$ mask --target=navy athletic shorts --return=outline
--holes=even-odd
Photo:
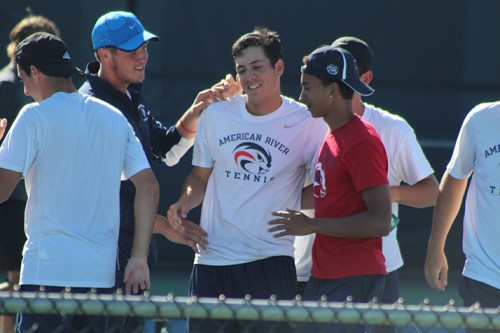
[[[59,315],[39,314],[26,312],[26,313],[21,312],[17,314],[16,333],[30,332],[31,333],[52,333],[56,332],[60,333],[83,332],[111,332],[106,330],[106,316],[74,315]],[[35,292],[40,290],[40,286],[36,285],[20,285],[20,292]],[[61,293],[66,288],[53,286],[45,286],[43,290],[47,293]],[[90,292],[91,288],[71,288],[71,293],[85,294]],[[96,294],[110,294],[113,292],[112,288],[96,288]]]
[[[359,303],[366,303],[372,301],[375,297],[379,300],[383,293],[385,282],[385,275],[362,275],[336,279],[317,279],[311,276],[306,286],[303,299],[305,300],[316,301],[320,300],[322,296],[326,296],[328,302],[344,302],[349,296],[352,297],[352,302]],[[304,324],[300,331],[303,332],[314,332],[318,331],[332,333],[358,333],[371,332],[373,327],[362,325],[356,325],[330,324],[326,325],[316,324]]]
[[[482,308],[497,308],[500,304],[500,290],[494,287],[479,281],[463,276],[462,277],[459,286],[459,294],[463,301],[463,305],[467,307],[471,306],[476,303],[479,303]],[[469,333],[492,332],[491,330],[471,329],[467,329],[466,332]]]
[[[288,256],[278,256],[241,264],[225,266],[194,265],[191,276],[189,295],[200,297],[218,297],[223,294],[226,298],[243,298],[248,294],[254,299],[268,299],[274,294],[278,300],[293,300],[297,294],[296,289],[296,271],[293,258]],[[214,320],[188,320],[188,331],[196,332],[198,328],[205,332],[264,332],[270,323]],[[277,332],[290,332],[290,327],[286,324],[280,324],[272,327]]]

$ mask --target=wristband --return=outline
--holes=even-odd
[[[182,129],[187,132],[191,134],[195,134],[196,132],[197,131],[192,131],[187,129],[183,124],[181,119],[180,118],[179,122]]]

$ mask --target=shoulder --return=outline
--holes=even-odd
[[[366,104],[365,107],[365,114],[363,115],[363,119],[369,122],[381,135],[385,133],[399,134],[404,136],[415,132],[409,124],[404,118],[399,115],[392,113],[372,105]]]
[[[482,103],[477,105],[468,113],[467,117],[472,117],[481,115],[494,114],[500,114],[500,101],[495,101],[497,102],[492,102]]]

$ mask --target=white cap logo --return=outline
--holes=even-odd
[[[65,52],[64,56],[63,54],[63,59],[68,60],[70,60],[70,56],[68,52]]]
[[[326,69],[327,73],[334,76],[338,74],[338,67],[335,65],[331,64],[326,67]]]

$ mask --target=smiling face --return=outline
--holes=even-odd
[[[327,86],[325,86],[321,80],[315,76],[308,74],[302,74],[300,80],[302,88],[300,95],[299,100],[306,105],[311,114],[313,118],[324,117],[326,113],[331,105],[332,101],[332,87],[333,83]]]
[[[124,92],[130,84],[143,82],[145,78],[145,71],[148,60],[148,49],[147,49],[149,42],[146,42],[137,49],[132,51],[125,51],[118,49],[105,48],[99,49],[100,53],[99,54],[103,68],[103,76],[117,89]]]
[[[250,105],[255,105],[259,108],[271,108],[273,112],[277,107],[274,106],[278,100],[278,107],[281,102],[280,89],[280,78],[283,73],[284,66],[283,62],[280,58],[273,67],[263,51],[262,47],[250,47],[242,51],[241,55],[235,59],[236,72],[244,93],[246,94]]]

